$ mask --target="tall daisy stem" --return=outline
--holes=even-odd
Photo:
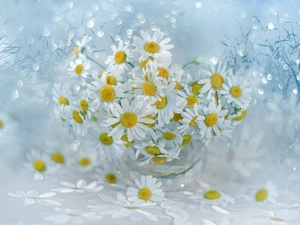
[[[103,69],[104,69],[106,68],[99,63],[93,59],[88,56],[86,56],[86,58],[92,61]]]

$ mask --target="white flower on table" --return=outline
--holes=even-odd
[[[84,219],[102,219],[103,217],[98,215],[97,216],[95,212],[85,212],[81,210],[75,209],[67,209],[55,208],[55,212],[56,211],[60,213],[49,216],[44,217],[45,220],[53,222],[55,224],[64,224],[68,223],[75,224],[80,224],[84,222]]]
[[[165,217],[162,213],[162,208],[156,205],[156,203],[150,202],[131,202],[127,200],[125,196],[118,192],[116,199],[104,194],[98,194],[106,203],[100,202],[101,201],[90,200],[91,204],[92,203],[96,205],[88,205],[87,207],[92,209],[92,211],[96,211],[101,215],[110,215],[114,218],[120,218],[130,216],[131,220],[135,221],[143,219],[145,215],[145,217],[153,221],[158,221],[158,217]]]
[[[179,205],[179,202],[167,200],[165,200],[159,205],[165,209],[165,213],[169,216],[173,218],[173,221],[174,225],[194,225],[188,220],[189,218],[189,217],[188,213],[181,209]]]
[[[126,195],[128,196],[128,200],[136,202],[149,202],[147,201],[155,202],[159,202],[163,201],[164,193],[160,188],[162,186],[162,182],[156,182],[156,178],[150,175],[146,176],[142,175],[140,179],[136,179],[135,182],[138,188],[134,187],[128,187],[127,190]]]
[[[73,192],[82,193],[86,191],[98,192],[102,190],[103,188],[103,186],[99,185],[99,187],[97,181],[94,181],[88,184],[85,180],[81,179],[79,180],[78,180],[76,184],[73,184],[65,181],[59,182],[66,188],[60,188],[52,189],[52,191],[56,191],[62,193],[71,193]]]
[[[18,200],[24,201],[25,206],[26,205],[30,205],[35,203],[39,203],[45,205],[55,205],[57,206],[62,204],[58,201],[63,201],[59,199],[49,199],[56,195],[56,193],[54,192],[47,192],[40,194],[36,191],[35,190],[31,190],[26,192],[19,190],[17,190],[16,193],[8,193],[8,195],[15,198],[19,198]]]
[[[270,182],[267,183],[267,184],[260,188],[252,191],[251,194],[251,195],[256,201],[261,202],[265,202],[276,203],[276,197],[278,197],[278,192],[276,186]]]
[[[280,209],[282,210],[280,210],[273,212],[264,212],[264,215],[268,217],[268,219],[272,221],[272,224],[279,224],[283,225],[286,224],[290,224],[285,222],[289,222],[293,220],[294,220],[299,217],[299,212],[294,210]]]

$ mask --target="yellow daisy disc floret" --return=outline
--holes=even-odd
[[[144,50],[149,53],[153,53],[152,54],[159,52],[160,47],[159,46],[156,42],[147,42],[144,46]]]
[[[141,199],[146,201],[150,199],[152,194],[150,189],[145,187],[143,188],[141,188],[138,193],[138,197]]]
[[[105,102],[112,102],[115,98],[115,92],[114,88],[108,85],[107,85],[103,87],[102,87],[99,94],[100,98]]]
[[[211,127],[215,125],[217,123],[218,119],[217,114],[209,114],[205,116],[204,122],[207,127]]]
[[[121,116],[120,121],[121,125],[126,128],[130,128],[134,127],[137,123],[138,122],[138,118],[136,114],[131,112],[126,112]]]
[[[126,57],[127,57],[125,52],[124,51],[120,51],[116,53],[114,57],[116,63],[118,64],[122,64],[126,61]]]
[[[224,81],[223,77],[219,74],[213,74],[211,77],[210,82],[211,80],[211,84],[214,89],[219,89],[221,88],[223,83],[224,83]]]
[[[206,199],[213,200],[218,199],[222,196],[221,195],[217,190],[211,190],[207,191],[204,195],[204,198]]]

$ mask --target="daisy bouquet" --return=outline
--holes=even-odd
[[[88,36],[84,36],[81,41],[75,42],[68,71],[65,76],[68,82],[63,81],[54,85],[53,94],[53,99],[57,104],[55,112],[62,122],[76,137],[81,136],[84,141],[91,143],[92,151],[98,151],[101,159],[112,161],[129,160],[137,161],[139,166],[146,165],[168,164],[174,161],[183,160],[185,148],[195,142],[202,146],[208,145],[211,139],[230,138],[234,128],[247,114],[247,109],[251,101],[251,93],[250,84],[245,78],[233,73],[224,63],[211,61],[208,68],[202,67],[200,59],[196,58],[182,67],[172,61],[171,49],[175,46],[170,44],[171,40],[159,28],[153,32],[140,30],[139,34],[133,37],[133,42],[120,40],[111,46],[111,50],[104,61],[98,61],[92,58],[94,50],[89,44],[92,38]],[[196,72],[189,72],[192,64],[197,68]],[[201,147],[192,146],[200,151]],[[199,154],[196,149],[192,154]],[[69,76],[73,78],[70,82]]]

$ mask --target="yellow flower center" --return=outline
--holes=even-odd
[[[61,164],[63,164],[65,160],[64,157],[64,155],[60,152],[56,151],[58,152],[56,152],[51,155],[51,159],[55,162]]]
[[[125,134],[121,137],[121,141],[122,140],[127,143],[124,144],[124,145],[127,149],[128,148],[131,146],[133,146],[131,145],[135,142],[134,141],[130,141],[132,142],[128,141],[128,137],[127,134]]]
[[[103,87],[102,87],[99,94],[100,98],[105,102],[112,102],[115,98],[115,91],[113,87],[107,85]]]
[[[191,84],[192,93],[196,95],[199,95],[200,91],[200,90],[204,85],[205,84],[200,84],[196,81]]]
[[[159,96],[161,100],[160,101],[156,101],[155,104],[157,109],[163,109],[167,104],[167,98],[165,97]]]
[[[134,127],[137,123],[138,122],[138,118],[136,114],[131,112],[126,112],[121,116],[120,121],[121,125],[126,128],[130,128]]]
[[[170,141],[175,139],[176,138],[176,134],[175,134],[172,132],[164,132],[163,134],[163,138],[166,140]]]
[[[160,149],[156,146],[147,146],[146,145],[145,150],[148,154],[157,155],[161,153]]]
[[[183,119],[183,116],[182,115],[178,113],[174,113],[174,115],[172,119],[173,121],[178,122]]]
[[[211,77],[210,82],[211,80],[211,84],[214,89],[219,89],[221,88],[224,81],[223,77],[219,74],[213,74]]]
[[[189,126],[193,127],[197,125],[196,118],[197,120],[198,116],[195,116],[191,121],[189,124]]]
[[[264,201],[268,196],[268,191],[265,189],[259,189],[256,193],[256,200],[259,201]]]
[[[240,87],[236,86],[232,86],[230,89],[230,94],[235,98],[240,98],[242,94],[242,89],[241,91]]]
[[[107,182],[111,184],[115,184],[117,181],[117,177],[112,173],[108,173],[105,178],[106,178]]]
[[[142,86],[142,90],[145,95],[154,96],[156,92],[156,85],[151,81],[146,81]]]
[[[218,199],[222,196],[221,195],[217,190],[211,190],[207,191],[204,195],[204,198],[209,200],[213,200]]]
[[[100,133],[99,139],[101,143],[107,146],[110,146],[113,142],[113,140],[111,136],[108,136],[108,133],[102,133],[101,135]]]
[[[141,188],[138,193],[138,197],[141,199],[145,200],[146,201],[150,199],[152,194],[150,189],[145,187],[143,188]]]
[[[116,85],[117,83],[117,79],[112,75],[110,75],[106,77],[106,84],[109,85]]]
[[[4,121],[0,120],[0,128],[1,130],[4,126],[3,122]]]
[[[87,111],[89,107],[89,105],[87,101],[88,100],[82,99],[81,99],[79,104],[81,109],[84,111]]]
[[[174,90],[181,90],[181,86],[179,82],[175,81],[176,84],[175,85]]]
[[[141,62],[140,63],[140,67],[145,69],[146,68],[146,64],[151,60],[152,62],[154,59],[154,58],[150,56],[151,57],[149,57],[145,60]]]
[[[78,75],[80,75],[84,69],[84,68],[82,64],[79,64],[75,67],[74,72]]]
[[[144,50],[149,53],[152,53],[153,54],[158,52],[160,48],[158,44],[155,42],[147,42],[144,46]]]
[[[91,162],[91,160],[89,158],[85,157],[81,159],[80,158],[79,164],[84,167],[88,166]]]
[[[77,46],[75,46],[72,52],[72,56],[73,55],[75,56],[79,54],[79,47]]]
[[[164,164],[166,162],[167,158],[168,157],[158,157],[156,156],[151,159],[154,164]]]
[[[60,105],[69,105],[69,103],[68,99],[61,95],[60,97],[59,95],[58,101]]]
[[[204,122],[207,127],[211,127],[215,125],[217,123],[218,119],[217,114],[207,114],[205,117]]]
[[[46,169],[46,164],[41,160],[36,160],[33,162],[33,166],[35,170],[41,173],[45,171]]]
[[[124,51],[120,51],[116,53],[114,57],[116,63],[119,64],[123,64],[126,60],[127,55],[126,54]]]
[[[147,127],[152,128],[155,124],[155,122],[147,124],[145,123],[141,123],[144,124],[145,126],[149,126]],[[150,115],[148,115],[142,118],[144,118],[153,119],[154,121],[154,116]]]
[[[168,79],[169,75],[168,71],[164,68],[160,67],[157,68],[157,69],[159,73],[158,76],[162,77],[166,79]]]
[[[243,119],[247,116],[247,110],[244,110],[241,114],[240,116],[233,118],[233,120],[238,121],[242,120]]]
[[[183,147],[189,144],[192,139],[192,136],[190,134],[187,134],[183,135],[182,139],[183,139],[182,143],[181,143],[180,147]]]
[[[83,120],[80,116],[79,112],[75,110],[74,109],[72,114],[74,121],[78,123],[79,124],[83,124]]]
[[[194,104],[197,103],[195,104],[199,104],[199,101],[197,97],[193,95],[188,96],[186,99],[187,101],[187,105],[192,108],[194,108]]]

